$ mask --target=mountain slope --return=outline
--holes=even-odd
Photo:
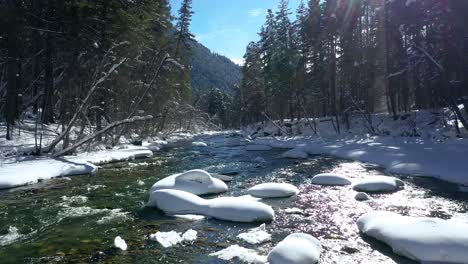
[[[240,67],[224,56],[212,52],[207,48],[201,44],[195,41],[191,43],[192,50],[191,73],[191,85],[194,92],[205,91],[213,87],[229,93],[231,92],[233,87],[239,84],[242,76]]]

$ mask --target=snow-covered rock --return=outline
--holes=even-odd
[[[157,182],[151,187],[150,192],[150,196],[155,190],[168,189],[180,190],[192,193],[198,195],[210,194],[226,192],[228,189],[228,187],[223,181],[213,177],[207,172],[203,170],[192,170],[179,174],[175,174],[167,177]]]
[[[293,185],[286,183],[262,183],[264,184],[259,184],[249,189],[248,189],[247,193],[251,195],[256,197],[267,198],[272,198],[289,197],[295,195],[299,192],[298,188]]]
[[[357,222],[359,230],[363,233],[387,244],[391,247],[396,254],[399,254],[422,263],[466,263],[468,259],[468,224],[454,221],[435,218],[403,216],[392,212],[374,211],[365,214],[360,217]]]
[[[246,150],[249,151],[267,151],[272,150],[272,147],[268,145],[247,145]]]
[[[331,173],[321,173],[323,174],[318,174],[313,177],[311,182],[314,184],[321,185],[337,185],[339,186],[348,185],[352,184],[351,180],[347,177],[343,175]]]
[[[372,176],[365,178],[358,181],[354,184],[353,189],[357,191],[368,192],[387,192],[396,191],[404,186],[404,182],[399,179],[394,177],[382,176]]]
[[[56,159],[40,158],[24,161],[5,163],[0,163],[0,189],[6,189],[26,185],[31,183],[35,183],[41,180],[46,180],[58,177],[76,175],[94,173],[97,169],[97,167],[87,162],[72,162],[61,159]]]
[[[115,237],[114,242],[114,247],[115,247],[124,251],[128,250],[127,249],[127,245],[124,239],[123,240],[120,236],[116,236],[118,237]]]
[[[365,201],[371,199],[371,198],[367,193],[363,192],[358,192],[357,194],[356,192],[355,199],[358,201]]]
[[[283,153],[282,156],[283,158],[298,159],[307,159],[308,157],[308,153],[298,148],[294,148],[296,149],[292,149]]]
[[[259,226],[260,227],[250,229],[248,232],[242,233],[236,237],[248,243],[253,244],[258,244],[266,242],[271,240],[271,234],[270,234],[266,231],[266,227],[265,224],[263,224]]]
[[[160,209],[169,215],[194,214],[207,216],[222,220],[237,222],[255,222],[270,221],[274,219],[274,210],[269,206],[260,202],[238,197],[223,197],[212,199],[204,199],[188,192],[176,190],[164,189],[152,192],[147,206],[156,207]]]
[[[316,263],[319,261],[321,249],[321,243],[317,239],[310,235],[302,233],[295,233],[289,235],[282,241],[277,244],[270,252],[268,256],[268,264],[307,264]]]
[[[218,257],[220,259],[228,261],[235,259],[239,259],[241,261],[245,263],[254,264],[262,264],[267,262],[267,257],[265,256],[259,255],[255,250],[251,249],[244,248],[237,245],[231,245],[229,247],[214,253],[211,253],[210,256]]]
[[[197,147],[207,147],[208,145],[204,142],[198,141],[194,141],[196,142],[192,142],[192,146]]]

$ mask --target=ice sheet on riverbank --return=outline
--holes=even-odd
[[[83,174],[88,174],[93,172],[97,169],[96,166],[86,162],[79,162],[60,159],[39,158],[37,159],[33,159],[21,161],[12,161],[0,162],[0,189],[6,189],[26,185],[31,183],[35,183],[41,180],[46,180],[58,177]]]

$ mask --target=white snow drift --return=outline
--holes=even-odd
[[[414,260],[424,263],[465,263],[468,259],[468,224],[454,221],[435,218],[403,216],[393,212],[373,211],[363,215],[358,219],[357,224],[360,231],[368,235],[389,245],[395,253],[402,255]]]
[[[157,182],[151,187],[150,192],[150,197],[154,191],[164,189],[171,189],[184,191],[199,195],[219,193],[226,192],[228,189],[228,187],[223,181],[213,177],[207,172],[203,170],[191,170],[186,172],[169,176]]]
[[[248,189],[247,193],[251,195],[256,197],[267,198],[272,198],[289,197],[295,195],[299,192],[298,188],[293,185],[286,183],[262,183],[264,184],[259,184],[249,189]]]
[[[283,158],[298,159],[307,159],[308,157],[308,153],[298,148],[294,148],[296,149],[292,149],[283,153],[282,156]]]
[[[358,181],[354,184],[353,189],[357,191],[368,192],[385,192],[396,191],[404,186],[404,182],[394,177],[382,176],[371,176]]]
[[[156,207],[160,209],[169,215],[192,214],[203,215],[222,220],[237,222],[253,222],[272,221],[274,218],[274,212],[271,207],[263,203],[243,198],[233,197],[223,197],[212,199],[204,199],[188,192],[177,190],[164,189],[152,192],[147,206]]]
[[[246,150],[249,151],[267,151],[272,150],[272,147],[267,145],[247,145]]]
[[[282,241],[275,246],[270,252],[268,256],[268,264],[305,264],[316,263],[319,261],[321,248],[321,243],[317,239],[310,235],[302,233],[294,233],[289,235]]]
[[[35,159],[10,163],[0,163],[0,189],[12,188],[29,184],[30,183],[35,183],[41,180],[45,180],[58,177],[74,175],[87,174],[91,173],[97,170],[96,166],[85,162],[74,162],[61,159],[50,159],[42,158],[40,159]]]
[[[236,237],[248,243],[253,244],[258,244],[266,242],[271,240],[271,234],[267,233],[265,224],[263,224],[259,226],[260,227],[250,229],[248,232],[242,233]]]
[[[336,185],[340,186],[344,185],[348,185],[352,184],[351,180],[347,177],[343,175],[331,173],[321,173],[323,174],[318,174],[313,177],[311,182],[314,184],[321,185]]]

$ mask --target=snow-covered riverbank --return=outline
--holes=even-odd
[[[310,155],[324,154],[331,155],[346,159],[355,160],[378,165],[387,169],[387,172],[417,176],[428,176],[463,185],[468,185],[468,141],[467,134],[463,127],[459,127],[461,133],[456,135],[455,123],[445,109],[437,111],[422,111],[401,115],[396,121],[389,115],[381,114],[372,116],[372,128],[376,131],[373,135],[369,133],[371,123],[365,121],[360,117],[350,118],[350,128],[345,130],[342,123],[341,134],[336,131],[336,123],[326,118],[318,119],[314,121],[306,120],[291,122],[285,121],[276,125],[270,123],[253,125],[245,130],[245,134],[257,136],[253,143],[269,146],[274,148],[297,149],[306,152]],[[289,136],[272,136],[281,132],[288,132]]]
[[[46,156],[23,156],[23,154],[33,151],[35,147],[35,142],[34,133],[29,131],[31,127],[23,126],[23,131],[15,135],[14,140],[7,141],[3,137],[0,142],[0,189],[7,189],[26,185],[40,181],[60,177],[76,175],[89,174],[94,172],[99,168],[96,166],[116,162],[120,162],[152,157],[154,152],[161,150],[167,144],[181,140],[189,140],[196,136],[205,135],[213,135],[224,132],[211,131],[200,133],[177,133],[167,137],[166,140],[155,138],[142,142],[142,146],[136,146],[129,144],[127,140],[123,140],[123,144],[118,145],[110,149],[106,149],[104,146],[96,147],[94,151],[80,151],[76,156],[67,156],[62,159],[57,159]],[[43,143],[51,142],[56,135],[51,128],[44,129],[49,131],[43,139]],[[4,128],[0,126],[0,130]]]

